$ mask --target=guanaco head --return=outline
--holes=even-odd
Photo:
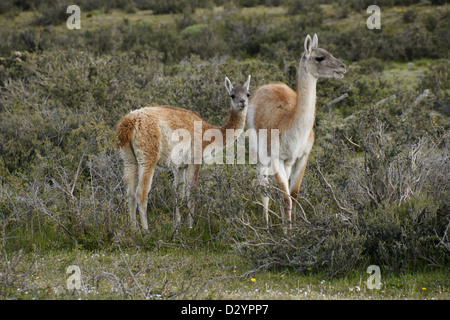
[[[248,105],[250,95],[249,88],[250,84],[251,76],[249,75],[247,80],[243,86],[239,86],[233,87],[230,80],[225,76],[225,87],[230,97],[231,101],[231,106],[232,110],[237,111],[241,111],[245,109]]]
[[[314,34],[313,39],[308,35],[306,36],[304,44],[305,52],[302,57],[302,62],[303,62],[307,72],[311,74],[317,78],[329,78],[342,79],[346,71],[345,64],[335,57],[330,53],[324,49],[318,47],[318,38],[316,34]]]

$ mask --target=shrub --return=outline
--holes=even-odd
[[[281,232],[279,225],[282,221],[274,215],[283,207],[282,201],[277,202],[278,195],[271,193],[274,203],[271,207],[273,214],[273,228],[265,233],[258,222],[237,224],[236,228],[242,230],[241,237],[236,239],[236,246],[254,261],[257,269],[284,266],[288,266],[304,272],[308,270],[320,270],[330,277],[351,273],[356,269],[372,264],[378,265],[388,272],[416,269],[427,264],[444,265],[448,262],[450,252],[446,233],[450,219],[447,202],[448,192],[448,173],[448,135],[441,133],[436,136],[430,125],[417,126],[420,120],[412,119],[404,114],[398,115],[382,112],[378,108],[367,107],[348,120],[345,127],[321,139],[319,134],[305,175],[297,211],[297,220],[293,227],[293,236],[285,237]],[[430,110],[432,102],[428,101],[424,104],[412,106],[411,113],[420,108]],[[405,110],[410,102],[404,101],[402,105]]]
[[[44,2],[39,5],[37,9],[39,13],[39,17],[35,20],[35,24],[44,26],[51,25],[56,25],[66,21],[68,17],[68,15],[66,11],[68,6],[67,1],[63,0],[57,0],[59,1]]]
[[[414,22],[417,16],[417,14],[414,9],[410,9],[406,11],[404,11],[403,16],[403,21],[406,23],[410,23]]]
[[[284,2],[284,4],[287,8],[287,13],[290,14],[305,14],[305,16],[309,14],[321,14],[321,9],[318,2],[309,0],[303,1],[288,0]]]
[[[209,6],[212,2],[209,0],[197,0],[193,1],[179,0],[156,0],[148,3],[146,7],[153,10],[153,13],[157,14],[180,13],[184,12],[186,10],[191,10],[194,8],[203,8]]]
[[[450,85],[450,64],[449,60],[441,59],[437,63],[424,73],[419,82],[418,87],[419,92],[422,92],[427,89],[431,90],[436,97],[435,106],[444,113],[448,115],[450,113],[449,106],[449,93],[447,89]]]

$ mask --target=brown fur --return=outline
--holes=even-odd
[[[280,131],[286,130],[285,128],[290,126],[296,109],[297,101],[297,93],[283,83],[270,83],[270,84],[259,87],[255,93],[250,103],[256,105],[255,118],[256,129],[280,129]],[[264,108],[269,105],[271,107]]]
[[[216,127],[208,123],[199,115],[193,111],[171,106],[150,106],[135,110],[124,116],[119,122],[117,128],[118,147],[124,163],[124,179],[127,186],[127,194],[130,217],[133,229],[136,229],[136,205],[139,211],[143,229],[148,231],[147,216],[147,201],[156,165],[170,169],[174,174],[176,184],[181,182],[179,187],[181,199],[191,194],[197,182],[200,168],[200,164],[191,163],[187,164],[183,163],[179,164],[174,161],[171,153],[175,143],[171,139],[174,132],[178,129],[183,129],[189,131],[193,143],[195,135],[195,122],[202,122],[202,138],[206,130],[214,128],[224,132],[228,129],[242,129],[245,123],[246,109],[248,102],[248,91],[250,80],[250,75],[244,87],[233,88],[230,81],[226,78],[226,88],[231,98],[231,108],[227,123],[221,127]],[[190,224],[191,225],[194,202],[191,197],[188,201]],[[215,141],[207,141],[203,140],[202,150]],[[175,215],[176,224],[181,219],[177,208]],[[226,137],[224,134],[224,143],[235,141],[225,141]]]
[[[281,188],[286,205],[284,220],[291,222],[293,205],[291,197],[295,199],[298,194],[301,182],[304,175],[308,157],[314,141],[314,133],[313,128],[315,116],[316,86],[318,78],[332,78],[341,79],[346,70],[344,64],[325,50],[318,47],[318,39],[316,34],[312,40],[308,34],[304,43],[305,51],[300,60],[298,70],[296,92],[283,83],[270,83],[258,88],[250,102],[248,125],[256,130],[268,129],[267,146],[269,153],[271,148],[270,129],[279,129],[280,135],[280,152],[274,160],[280,165],[281,170],[274,175]],[[262,195],[264,222],[268,227],[268,204],[269,200],[266,195]],[[260,179],[260,184],[267,184],[267,179],[263,170]],[[285,234],[291,227],[290,222],[288,228],[284,228]]]
[[[132,115],[128,114],[122,118],[118,124],[117,129],[117,135],[118,141],[117,145],[119,149],[124,148],[131,141],[131,137],[133,132],[135,128],[136,117]]]

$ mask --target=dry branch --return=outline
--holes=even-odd
[[[327,106],[330,106],[339,102],[343,100],[349,96],[348,93],[346,93],[342,95],[337,98],[334,99],[329,102],[328,102]]]
[[[396,98],[396,95],[394,94],[390,96],[377,102],[374,106],[377,107],[386,103]]]

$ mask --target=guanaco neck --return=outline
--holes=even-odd
[[[207,146],[211,146],[224,147],[233,143],[238,138],[242,131],[238,129],[244,129],[246,114],[246,109],[238,112],[231,109],[229,113],[227,122],[221,127],[217,127],[207,124],[206,127],[204,122],[203,135],[206,130],[211,129],[215,129],[221,132],[221,140],[216,141],[215,137],[217,136],[213,135],[211,140],[207,141],[203,140],[202,147],[203,151]],[[227,137],[227,130],[232,128],[233,132],[228,133]]]
[[[297,103],[292,120],[293,122],[291,127],[294,129],[300,130],[306,134],[309,135],[315,121],[316,101],[316,90],[317,78],[308,72],[306,68],[304,54],[300,60],[297,79]]]
[[[222,132],[223,142],[222,140],[224,146],[228,145],[234,142],[238,137],[241,132],[245,125],[246,116],[247,108],[241,111],[237,111],[230,109],[227,122],[222,126],[220,128],[221,134]],[[234,130],[233,135],[228,134],[227,138],[227,129],[231,129]]]

